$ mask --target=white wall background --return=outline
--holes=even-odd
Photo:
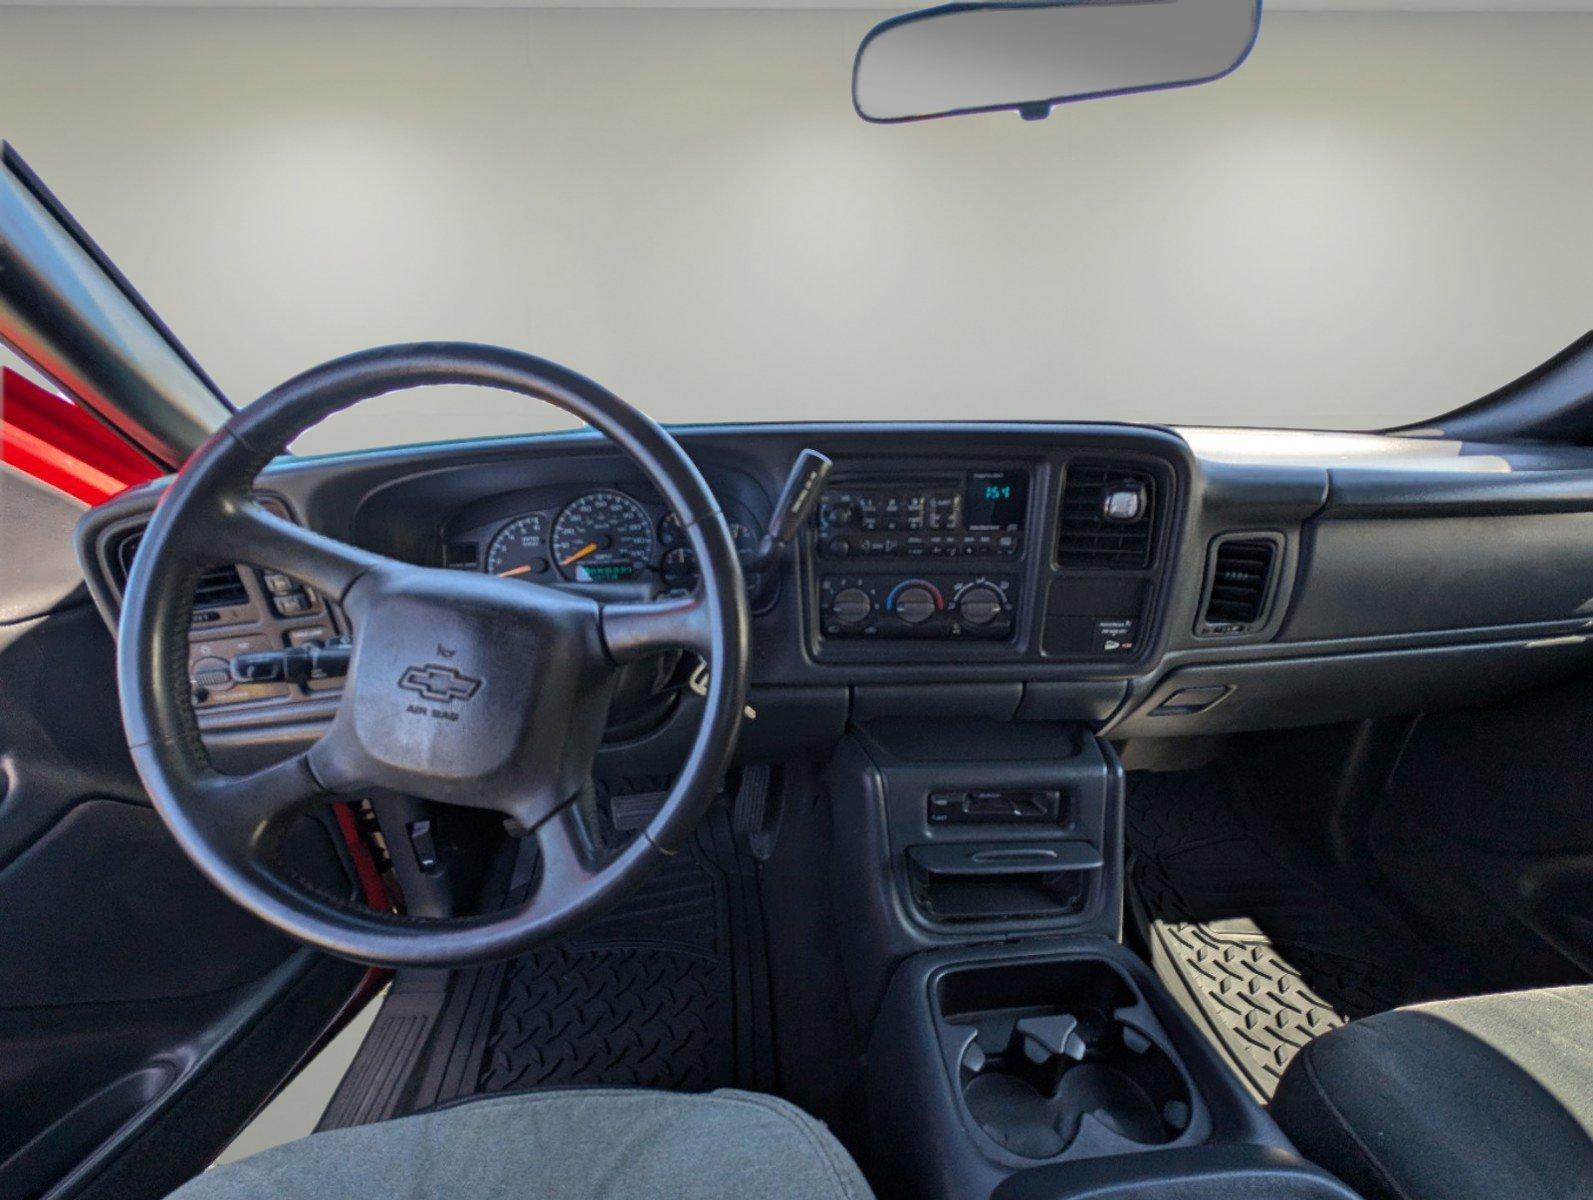
[[[1042,125],[1002,116],[875,129],[849,112],[850,53],[876,14],[857,11],[0,9],[0,130],[44,175],[236,399],[246,399],[311,363],[371,343],[454,336],[517,345],[569,362],[666,420],[891,417],[1080,417],[1362,427],[1421,418],[1471,399],[1542,359],[1593,325],[1593,14],[1269,14],[1251,62],[1217,86],[1064,108]],[[302,449],[545,427],[547,414],[474,393],[384,400],[309,435]]]

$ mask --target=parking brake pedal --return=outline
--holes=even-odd
[[[767,763],[752,763],[742,769],[733,802],[732,817],[732,830],[734,834],[745,838],[748,849],[755,860],[765,863],[772,857],[781,822],[779,789],[773,781],[773,770]]]

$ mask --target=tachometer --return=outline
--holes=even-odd
[[[634,499],[616,491],[604,490],[583,494],[565,507],[554,524],[552,539],[553,558],[567,578],[585,581],[608,581],[626,579],[649,566],[655,553],[652,520]]]
[[[518,518],[502,528],[493,538],[489,545],[485,561],[485,570],[489,573],[507,577],[529,577],[543,574],[548,570],[547,521],[542,514],[530,514]]]

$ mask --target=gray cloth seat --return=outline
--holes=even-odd
[[[1307,1156],[1373,1200],[1590,1200],[1593,1196],[1593,985],[1511,993],[1418,1005],[1355,1021],[1308,1044],[1286,1070],[1272,1103],[1272,1115]]]
[[[210,1171],[173,1193],[169,1200],[522,1200],[869,1200],[872,1194],[854,1163],[825,1127],[796,1107],[769,1096],[727,1090],[698,1095],[599,1088],[579,1088],[490,1096],[376,1124],[319,1133]]]

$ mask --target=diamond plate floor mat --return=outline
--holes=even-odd
[[[718,803],[704,820],[691,846],[663,866],[617,908],[576,935],[507,963],[458,971],[402,971],[395,978],[374,1025],[317,1128],[332,1129],[385,1119],[477,1094],[546,1086],[599,1085],[698,1090],[729,1086],[768,1091],[774,1084],[774,1044],[755,861],[732,831],[730,812]],[[621,790],[599,794],[605,813],[620,833],[638,830],[658,807],[667,779],[619,780]]]
[[[1222,769],[1188,772],[1130,774],[1127,800],[1130,900],[1134,916],[1162,980],[1207,1029],[1260,1098],[1268,1099],[1293,1055],[1311,1039],[1351,1020],[1446,992],[1422,971],[1427,951],[1392,915],[1372,908],[1362,899],[1324,886],[1288,864],[1247,827],[1235,801],[1242,782]]]
[[[572,938],[516,959],[502,971],[474,1090],[488,1092],[572,1083],[701,1091],[723,1086],[768,1087],[773,1070],[766,973],[754,876],[746,860],[736,852],[727,814],[717,809],[706,819],[693,848],[668,862],[616,910]]]
[[[734,1082],[734,1002],[730,963],[713,948],[650,938],[643,934],[606,939],[588,937],[532,952],[511,964],[503,981],[479,1082],[482,1092],[572,1083],[591,1083],[698,1090]],[[702,907],[711,922],[716,914],[714,883],[696,863],[666,864],[669,902]]]

